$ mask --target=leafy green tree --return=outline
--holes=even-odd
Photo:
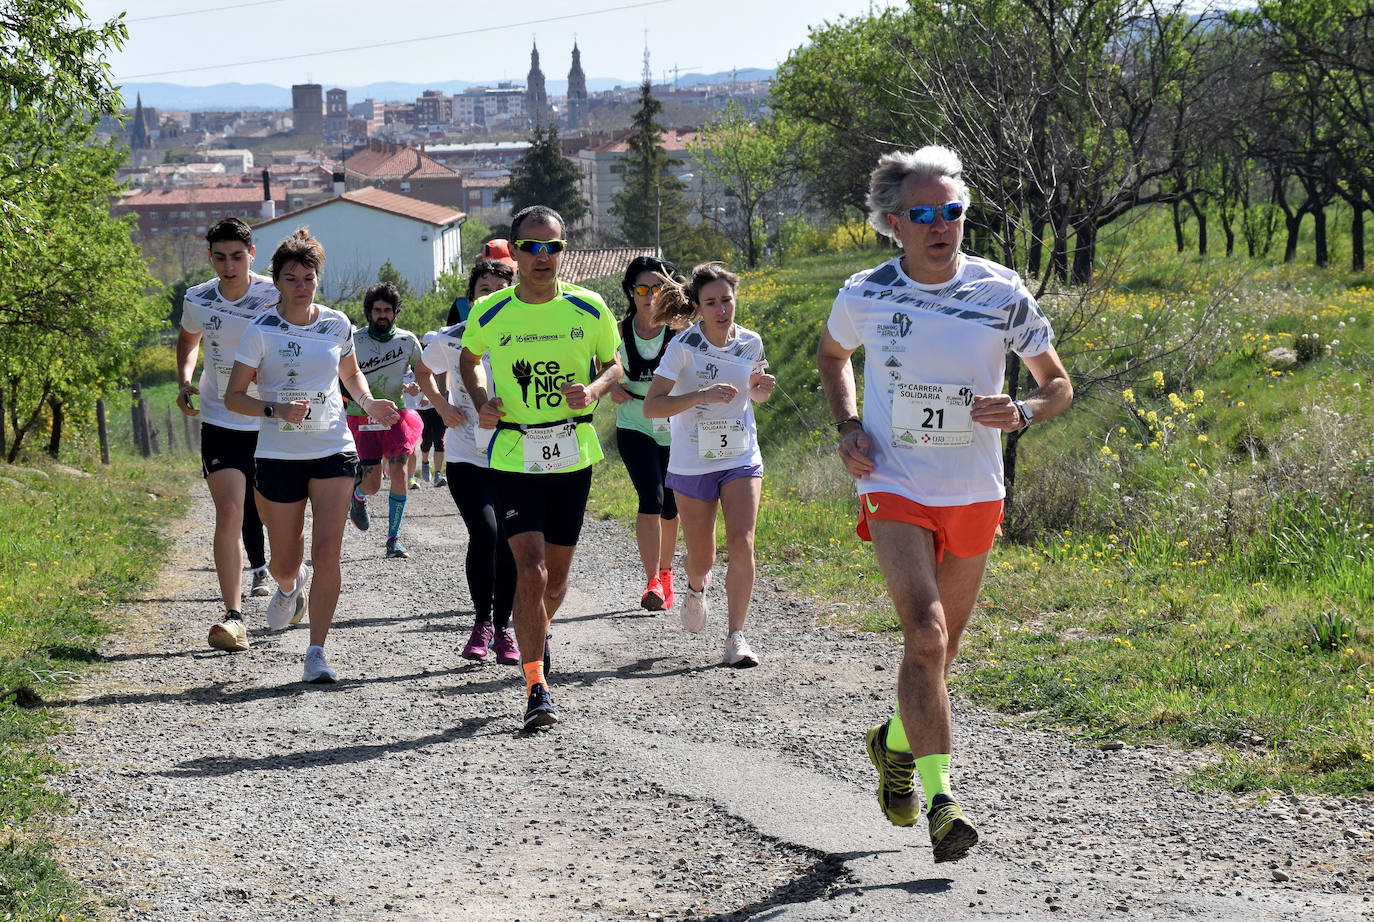
[[[622,235],[629,243],[639,246],[656,245],[674,257],[681,255],[692,232],[687,220],[689,207],[684,195],[685,186],[676,176],[681,170],[681,163],[668,155],[662,143],[663,127],[656,121],[663,104],[653,97],[650,82],[641,86],[640,104],[633,121],[633,131],[628,140],[629,152],[625,160],[624,183],[622,190],[613,195],[610,213],[617,218]]]
[[[0,385],[7,426],[14,439],[8,445],[7,460],[14,462],[26,437],[44,423],[44,410],[51,411],[55,430],[64,417],[76,422],[89,420],[97,398],[124,385],[123,377],[139,337],[166,317],[167,300],[149,295],[157,287],[130,235],[135,226],[132,216],[114,220],[108,209],[118,190],[113,178],[123,155],[110,147],[75,146],[44,170],[48,181],[43,195],[24,202],[24,218],[43,230],[23,245],[0,248]],[[85,134],[75,130],[69,135],[80,143],[88,138],[89,126]],[[49,448],[56,455],[61,445],[55,440]]]
[[[808,42],[794,52],[779,68],[771,89],[771,100],[777,115],[797,125],[801,143],[790,151],[797,171],[825,211],[835,215],[864,213],[869,174],[881,154],[892,148],[890,139],[902,136],[903,106],[893,88],[893,74],[923,55],[923,30],[919,25],[934,6],[929,0],[913,0],[911,11],[886,10],[871,15],[825,23],[811,29]]]
[[[97,397],[120,387],[138,336],[165,317],[166,301],[149,294],[157,288],[131,238],[133,218],[112,219],[109,203],[119,194],[114,178],[123,157],[115,148],[91,145],[95,118],[118,111],[121,99],[110,81],[104,55],[128,36],[119,18],[97,27],[87,24],[81,6],[72,0],[12,0],[0,9],[0,170],[0,442],[8,461],[17,458],[26,436],[40,428],[51,413],[50,452],[59,452],[62,422],[90,419]]]
[[[391,282],[397,289],[404,303],[411,303],[414,299],[414,292],[406,279],[388,258],[384,262],[378,271],[377,282]]]
[[[116,88],[112,85],[104,53],[119,48],[128,36],[121,15],[99,26],[89,25],[77,0],[10,0],[0,5],[0,143],[0,250],[8,246],[13,235],[33,229],[32,216],[26,213],[25,195],[44,188],[52,159],[45,153],[68,146],[63,134],[72,120],[117,112],[122,102]]]
[[[703,128],[700,140],[689,146],[708,175],[723,190],[723,198],[705,203],[712,221],[718,230],[737,247],[749,267],[757,266],[761,253],[761,242],[772,223],[768,217],[782,201],[787,187],[786,151],[796,138],[789,123],[772,120],[752,121],[732,102],[719,120]]]
[[[510,201],[513,213],[537,203],[552,208],[563,217],[566,225],[565,232],[569,232],[588,212],[589,204],[579,191],[580,172],[570,159],[563,154],[556,125],[537,125],[529,139],[532,145],[513,169],[508,183],[496,191],[496,198]]]

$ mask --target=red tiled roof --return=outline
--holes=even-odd
[[[682,132],[669,129],[662,132],[661,143],[666,151],[685,151],[689,141],[697,141],[700,137],[700,132]],[[624,139],[592,148],[594,152],[623,153],[629,151],[629,139]]]
[[[393,148],[389,146],[381,150],[369,148],[356,152],[345,161],[345,170],[359,177],[370,179],[407,179],[431,177],[438,178],[442,177],[455,178],[458,174],[453,170],[414,148],[404,147]]]
[[[650,247],[622,247],[618,248],[586,249],[570,248],[564,254],[559,267],[559,277],[575,284],[588,280],[623,274],[630,261],[640,256],[657,256],[657,249]]]
[[[124,194],[117,204],[127,208],[200,204],[227,204],[247,206],[257,205],[263,200],[261,186],[256,184],[251,186],[235,187],[201,187],[185,189],[136,189]],[[276,201],[284,201],[285,196],[274,192],[273,197]]]
[[[367,187],[362,189],[346,192],[342,195],[306,207],[264,223],[268,224],[284,220],[298,220],[300,216],[309,211],[342,200],[438,226],[445,226],[456,222],[465,217],[465,213],[445,206],[428,203],[373,187]]]

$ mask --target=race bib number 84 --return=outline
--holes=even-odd
[[[580,459],[580,451],[577,436],[576,424],[571,423],[554,427],[528,429],[524,434],[523,443],[525,470],[532,473],[547,473],[576,465]]]
[[[974,397],[972,386],[962,385],[918,383],[904,380],[896,385],[893,397],[893,438],[895,446],[910,449],[955,447],[971,445],[973,441],[971,410]]]

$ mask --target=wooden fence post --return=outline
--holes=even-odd
[[[165,424],[167,436],[167,453],[170,455],[176,455],[175,442],[175,436],[173,412],[169,407],[166,411]]]
[[[110,457],[109,436],[105,402],[103,398],[98,398],[96,407],[99,443],[102,464],[109,466],[111,462]]]
[[[140,389],[136,383],[131,388],[132,399],[131,408],[131,422],[134,442],[142,457],[147,458],[150,454],[150,447],[144,410],[145,406]]]
[[[161,454],[158,444],[159,438],[158,430],[152,422],[150,407],[146,397],[140,396],[139,405],[143,428],[147,436],[149,455]]]

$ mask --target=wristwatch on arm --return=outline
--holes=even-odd
[[[1034,417],[1034,412],[1024,400],[1015,400],[1014,404],[1022,420],[1021,430],[1029,428],[1033,421]]]

